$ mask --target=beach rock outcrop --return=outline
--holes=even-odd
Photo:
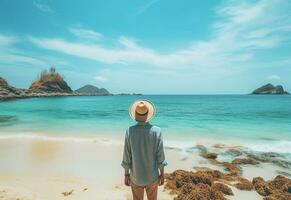
[[[231,185],[241,190],[249,191],[255,189],[256,192],[264,197],[263,200],[287,200],[291,199],[291,180],[285,177],[280,175],[276,176],[272,181],[266,181],[260,177],[255,177],[252,182],[240,176],[236,175],[232,175],[221,172],[217,170],[209,170],[192,172],[192,171],[177,170],[172,173],[165,176],[166,180],[165,189],[170,190],[170,194],[174,194],[176,196],[173,200],[206,199],[204,200],[217,199],[226,199],[225,195],[233,195],[233,190],[227,185]]]
[[[212,199],[219,200],[227,200],[224,196],[222,192],[218,191],[215,190],[208,185],[204,184],[200,184],[194,185],[190,183],[190,184],[183,185],[182,190],[182,191],[178,196],[173,199],[176,200],[199,200],[214,200]]]
[[[166,177],[166,183],[165,188],[170,191],[171,194],[177,194],[177,197],[173,199],[177,200],[200,199],[207,200],[217,199],[220,200],[225,200],[224,195],[233,195],[231,188],[224,184],[219,182],[221,180],[227,180],[229,177],[220,171],[214,170],[199,171],[195,172],[181,170],[177,170],[170,174],[166,174],[165,179]]]
[[[74,91],[76,92],[76,93],[84,95],[93,96],[101,96],[110,95],[110,93],[104,88],[99,88],[95,86],[91,85],[86,85]]]
[[[230,187],[224,184],[219,182],[216,182],[212,184],[212,188],[216,191],[219,191],[226,195],[233,195],[233,193]]]
[[[288,177],[290,173],[282,172],[282,174],[286,174],[287,177],[280,175],[276,176],[272,181],[266,181],[260,177],[253,178],[252,182],[247,179],[242,177],[242,170],[241,165],[256,165],[262,162],[265,163],[271,163],[286,169],[287,170],[291,169],[291,162],[285,159],[283,155],[276,153],[271,152],[265,153],[256,153],[237,148],[235,149],[231,148],[224,152],[235,157],[240,156],[239,158],[235,158],[230,162],[222,162],[213,158],[205,156],[209,154],[208,149],[204,146],[200,145],[197,147],[202,157],[207,158],[209,162],[215,165],[224,167],[224,169],[228,173],[223,173],[218,171],[214,173],[220,174],[213,179],[216,181],[221,181],[237,188],[237,189],[249,191],[255,189],[258,194],[264,196],[264,200],[287,200],[291,199],[291,181]],[[214,170],[210,170],[206,173],[210,174]]]
[[[39,92],[44,92],[48,93],[52,92],[65,93],[70,93],[74,92],[72,90],[64,80],[62,76],[58,73],[56,71],[52,66],[48,72],[46,70],[41,73],[39,79],[31,84],[29,90]]]
[[[239,180],[239,182],[234,184],[234,185],[237,189],[250,191],[251,189],[252,191],[253,187],[252,183],[248,180],[240,177]]]
[[[259,163],[254,159],[252,158],[237,158],[233,160],[232,163],[233,164],[238,164],[236,165],[240,164],[244,164],[242,165],[246,164],[255,165]]]
[[[290,94],[282,88],[284,87],[280,85],[275,86],[269,83],[265,85],[256,89],[251,93],[254,94],[258,94],[265,95],[270,94],[274,95],[279,94],[279,95],[286,94]]]
[[[201,156],[207,159],[214,159],[215,160],[217,158],[218,154],[214,153],[203,153],[205,154],[201,154]]]
[[[274,180],[269,181],[265,181],[263,178],[259,177],[255,177],[253,180],[253,184],[255,189],[260,195],[265,196],[264,200],[272,200],[274,199],[287,200],[291,199],[291,180],[283,176],[279,175],[277,176],[276,176]]]
[[[267,163],[272,163],[283,168],[291,170],[291,161],[285,160],[287,159],[282,159],[282,157],[276,154],[272,153],[272,154],[270,153],[266,154],[268,153],[257,154],[246,152],[248,158],[251,158],[257,161]],[[278,156],[273,156],[276,155]]]

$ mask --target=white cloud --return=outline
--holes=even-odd
[[[40,10],[41,11],[47,13],[54,13],[54,12],[49,5],[48,5],[42,0],[34,0],[33,2],[34,6]]]
[[[271,80],[280,80],[281,78],[281,77],[275,74],[268,76],[267,78]]]
[[[19,42],[21,42],[21,39],[17,37],[12,35],[8,36],[9,35],[0,34],[0,53],[1,51],[0,58],[0,63],[9,64],[27,64],[43,66],[44,64],[43,62],[31,56],[23,54],[24,53],[16,49],[15,48],[13,45]]]
[[[140,46],[132,40],[123,37],[118,40],[123,47],[108,48],[98,45],[79,43],[69,42],[62,39],[53,39],[31,38],[31,41],[39,47],[56,51],[80,57],[94,60],[110,64],[115,64],[144,63],[160,67],[170,68],[174,67],[174,69],[178,65],[192,65],[196,64],[205,65],[212,65],[210,64],[221,65],[221,60],[237,61],[244,60],[249,58],[249,54],[244,54],[238,55],[232,58],[230,57],[228,58],[224,55],[216,55],[217,50],[213,48],[207,43],[202,42],[197,44],[197,48],[192,49],[192,48],[183,50],[168,54],[163,54],[159,53],[152,49],[146,48]]]
[[[3,46],[5,46],[13,44],[17,42],[18,40],[18,38],[14,36],[9,36],[1,34],[0,35],[0,47]]]
[[[68,29],[70,30],[69,31],[76,36],[83,39],[87,39],[95,41],[101,40],[100,39],[102,36],[102,34],[89,29],[78,28],[76,27],[72,27]]]
[[[230,1],[217,8],[217,20],[213,25],[213,36],[208,40],[191,42],[188,47],[168,53],[161,53],[154,49],[141,46],[134,40],[130,38],[122,36],[116,41],[120,44],[114,47],[98,44],[88,44],[81,42],[73,42],[65,40],[61,38],[31,38],[31,41],[40,48],[48,49],[66,54],[110,64],[144,64],[150,67],[154,66],[160,68],[183,70],[191,68],[194,72],[201,71],[209,73],[215,73],[219,72],[224,73],[229,71],[230,66],[233,70],[241,70],[242,67],[246,67],[246,63],[252,62],[254,57],[258,51],[271,49],[279,46],[284,43],[291,41],[291,30],[290,26],[291,16],[285,13],[289,10],[282,12],[281,6],[285,6],[284,1],[261,0],[256,2],[236,1]],[[74,33],[79,36],[88,34],[94,37],[96,32],[80,31]]]
[[[14,53],[5,53],[0,55],[0,63],[13,64],[26,64],[33,65],[41,67],[42,66],[47,66],[47,64],[40,60],[36,58],[29,56],[25,55],[21,55]]]
[[[98,76],[98,75],[94,77],[94,79],[100,82],[106,82],[107,80],[108,79],[102,76]]]
[[[124,36],[121,36],[118,41],[119,43],[123,45],[123,46],[128,48],[133,49],[139,48],[134,39],[128,38]]]

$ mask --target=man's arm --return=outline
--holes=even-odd
[[[126,175],[130,175],[129,170],[130,169],[124,169],[124,173],[125,177]]]
[[[164,166],[168,165],[167,164],[167,161],[165,159],[164,149],[163,142],[162,133],[160,133],[158,140],[158,146],[157,157],[158,165],[160,173],[159,178],[159,184],[162,185],[164,184]]]
[[[164,166],[161,166],[159,169],[160,173],[159,178],[159,185],[163,185],[164,183]]]
[[[121,164],[124,169],[124,181],[125,185],[130,186],[130,171],[132,160],[131,150],[129,142],[128,133],[128,131],[127,130],[125,137],[124,147],[123,158],[122,164]]]
[[[129,169],[125,169],[124,172],[124,183],[126,186],[130,186],[130,176]]]

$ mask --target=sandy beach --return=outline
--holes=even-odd
[[[0,140],[0,200],[60,200],[64,199],[81,200],[89,200],[94,199],[107,200],[127,200],[131,199],[131,193],[130,188],[123,185],[123,170],[120,165],[122,154],[122,138],[117,139],[98,137],[68,138],[59,138],[37,136],[33,137],[2,137]],[[201,156],[201,146],[183,149],[175,147],[170,147],[166,145],[166,158],[170,164],[166,167],[166,173],[171,173],[178,169],[189,171],[200,171],[206,169],[218,170],[225,173],[224,167],[215,164],[210,160]],[[251,181],[253,177],[259,176],[267,180],[274,179],[276,175],[281,173],[290,174],[290,169],[269,162],[253,165],[241,165],[242,176]],[[254,200],[263,198],[255,190],[247,191],[238,189],[231,185],[229,185],[234,195],[225,196],[226,198],[241,200],[245,199]],[[218,154],[217,161],[225,161],[233,159],[230,155],[226,153],[228,149],[240,148],[238,147],[230,147],[219,144],[207,147],[208,151],[216,152]],[[173,199],[175,195],[170,195],[170,191],[165,189],[164,186],[159,188],[159,200],[168,200]]]

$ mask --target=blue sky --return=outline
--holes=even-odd
[[[92,0],[80,1],[60,0],[0,0],[0,75],[9,81],[12,86],[27,88],[42,70],[54,66],[61,73],[72,88],[76,89],[86,84],[92,84],[100,87],[104,87],[114,93],[127,92],[134,92],[148,94],[239,94],[248,93],[257,87],[266,83],[281,84],[291,92],[291,1],[287,0],[233,1],[205,0],[201,1],[185,0],[128,0],[118,1],[108,0],[104,1]]]

